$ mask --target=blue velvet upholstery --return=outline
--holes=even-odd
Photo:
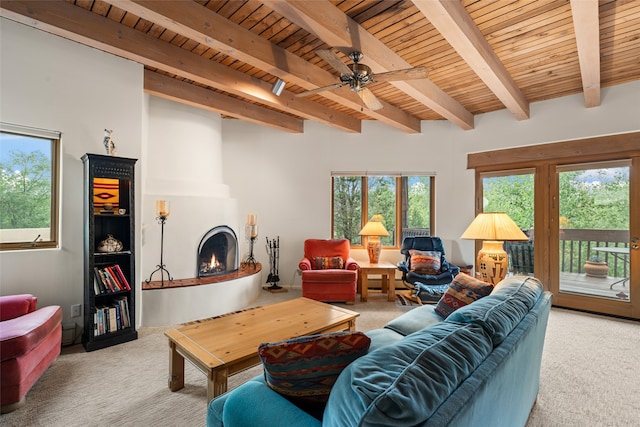
[[[535,278],[519,276],[506,279],[497,285],[492,294],[457,310],[445,321],[437,321],[431,305],[409,311],[380,329],[366,332],[371,339],[370,352],[356,360],[343,370],[333,387],[321,422],[268,387],[261,376],[211,401],[207,416],[207,425],[211,427],[283,426],[410,426],[475,426],[524,427],[539,390],[543,346],[552,297]]]
[[[492,350],[491,342],[479,326],[471,324],[461,326],[448,323],[441,323],[409,335],[395,345],[376,350],[355,361],[345,369],[336,381],[323,416],[323,426],[390,425],[419,425],[424,422],[458,385],[470,375]],[[429,395],[428,399],[420,398]]]
[[[413,287],[416,295],[424,302],[437,302],[454,278],[460,271],[459,267],[447,261],[444,247],[442,241],[439,237],[423,236],[416,237],[405,237],[400,251],[405,258],[404,260],[398,263],[397,267],[402,273],[402,280],[409,285]],[[411,250],[430,251],[436,251],[442,253],[440,272],[434,275],[426,274],[422,274],[412,271],[411,262]]]
[[[510,278],[505,280],[499,289],[488,296],[455,311],[446,320],[452,322],[479,324],[491,336],[494,346],[500,344],[533,306],[543,292],[542,285],[536,278],[514,279]]]
[[[438,323],[444,319],[434,312],[435,306],[431,305],[422,305],[411,310],[399,317],[388,322],[384,327],[386,329],[390,329],[402,335],[408,335]]]

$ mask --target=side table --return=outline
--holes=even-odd
[[[358,261],[359,268],[358,273],[358,288],[361,294],[361,301],[366,303],[368,296],[368,274],[377,274],[382,276],[382,292],[387,292],[388,297],[388,301],[395,301],[395,278],[396,266],[387,262],[381,262],[374,264],[364,261]]]

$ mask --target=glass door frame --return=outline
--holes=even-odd
[[[615,160],[631,159],[630,186],[630,220],[629,231],[631,238],[640,237],[640,132],[622,134],[577,140],[468,154],[468,169],[475,169],[476,180],[475,189],[476,198],[475,205],[476,214],[482,211],[482,174],[510,170],[535,169],[534,176],[535,193],[534,198],[534,240],[534,273],[554,295],[553,304],[558,306],[619,316],[640,319],[640,250],[630,249],[630,279],[628,283],[631,298],[630,302],[576,295],[560,294],[559,289],[559,212],[558,185],[555,169],[557,165]],[[481,248],[481,242],[476,242],[476,252]]]

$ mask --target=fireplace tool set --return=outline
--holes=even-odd
[[[269,240],[269,238],[266,239],[266,249],[269,256],[270,262],[270,272],[267,279],[267,283],[271,283],[271,286],[266,286],[262,288],[273,293],[282,292],[286,292],[288,289],[283,288],[277,284],[280,279],[278,274],[279,254],[279,236],[275,239]]]

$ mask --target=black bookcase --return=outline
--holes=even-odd
[[[82,342],[87,352],[138,339],[135,324],[135,193],[134,170],[136,159],[94,154],[85,154],[82,158],[84,166],[84,327]]]

